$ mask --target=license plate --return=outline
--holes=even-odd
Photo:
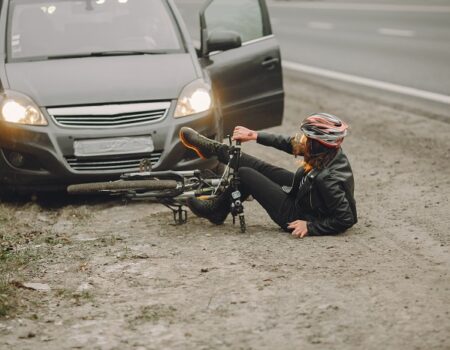
[[[131,137],[109,138],[100,139],[80,140],[74,141],[74,152],[76,157],[86,157],[110,155],[116,155],[140,153],[150,153],[154,151],[154,145],[151,136],[146,136],[142,137]]]

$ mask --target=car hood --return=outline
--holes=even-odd
[[[195,67],[189,54],[168,54],[164,55],[153,55],[98,57],[10,63],[5,66],[10,89],[27,94],[41,107],[69,105],[76,105],[133,101],[164,100],[177,98],[184,86],[197,78]]]

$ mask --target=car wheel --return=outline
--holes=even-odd
[[[30,200],[31,196],[31,192],[21,191],[20,191],[13,187],[8,187],[1,184],[0,185],[0,202],[7,203],[13,203],[26,202]]]

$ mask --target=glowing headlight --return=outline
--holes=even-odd
[[[184,87],[179,97],[174,116],[175,118],[187,116],[198,113],[207,111],[211,108],[212,104],[211,94],[210,90],[210,86],[200,79],[201,80],[196,80]]]
[[[48,125],[47,121],[37,106],[30,98],[23,94],[13,91],[5,91],[0,97],[0,119],[7,122],[20,124],[35,125]]]

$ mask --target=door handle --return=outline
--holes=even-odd
[[[275,58],[269,57],[265,59],[264,60],[261,64],[263,67],[267,68],[271,68],[280,61],[279,58]]]

